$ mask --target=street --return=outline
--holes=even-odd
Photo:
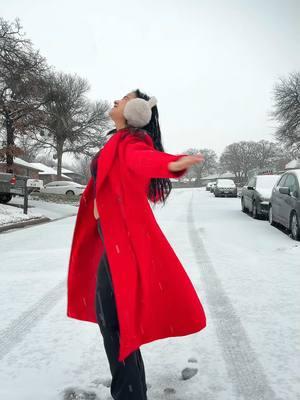
[[[149,400],[169,399],[180,400],[291,400],[300,399],[299,362],[299,325],[300,317],[299,286],[300,242],[294,241],[282,230],[271,226],[267,220],[256,220],[241,212],[240,198],[216,198],[204,188],[173,189],[165,207],[155,206],[153,210],[157,220],[193,282],[206,313],[208,325],[201,332],[183,337],[169,338],[146,344],[141,349],[145,365]],[[8,400],[45,400],[64,399],[65,393],[72,388],[79,393],[78,399],[110,399],[109,385],[110,373],[99,328],[96,324],[76,320],[66,317],[66,283],[69,254],[75,220],[73,215],[52,222],[0,234],[1,273],[0,288],[1,329],[0,334],[0,373],[1,377],[0,398]],[[181,374],[186,367],[197,373],[189,379],[183,381]]]

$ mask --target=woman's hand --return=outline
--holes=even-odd
[[[198,155],[190,155],[182,157],[176,161],[170,162],[168,165],[168,169],[173,172],[179,171],[184,169],[188,168],[197,163],[203,162],[204,161],[204,157],[200,154],[196,154]]]

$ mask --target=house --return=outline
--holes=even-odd
[[[236,175],[230,172],[226,172],[222,174],[215,173],[215,174],[208,175],[200,179],[202,184],[205,185],[209,182],[213,182],[217,180],[215,179],[231,179],[235,181],[237,180]]]
[[[291,161],[285,165],[285,170],[295,169],[299,169],[300,167],[300,159],[295,159]]]
[[[41,168],[17,157],[14,157],[14,161],[13,170],[16,175],[20,175],[27,176],[32,179],[42,179],[40,178],[39,177],[39,173],[43,171]],[[6,162],[0,162],[0,171],[2,172],[6,172]]]
[[[46,184],[53,181],[60,180],[67,180],[72,181],[72,178],[62,173],[61,178],[61,179],[58,178],[56,169],[49,167],[42,163],[34,162],[29,164],[39,169],[42,172],[39,172],[39,179],[43,179],[43,184]]]
[[[85,175],[77,173],[71,170],[65,169],[67,168],[62,168],[62,173],[66,176],[72,179],[72,181],[85,185],[86,183],[86,179]]]
[[[58,180],[64,180],[73,181],[82,184],[86,184],[86,177],[82,174],[80,174],[65,168],[62,168],[62,172],[61,179],[58,179],[57,172],[56,168],[50,167],[42,163],[36,162],[28,162],[18,157],[14,157],[14,161],[13,170],[16,175],[23,175],[27,176],[32,179],[39,179],[43,180],[43,184]],[[0,172],[6,172],[6,162],[0,162]]]

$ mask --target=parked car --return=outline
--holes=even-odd
[[[216,182],[211,182],[211,187],[210,185],[209,191],[213,193]]]
[[[283,174],[273,189],[269,205],[269,221],[271,225],[275,225],[277,223],[283,226],[289,230],[293,239],[300,240],[300,169],[293,170],[289,170]]]
[[[86,186],[80,184],[72,181],[54,181],[44,185],[40,190],[41,193],[61,194],[65,194],[68,196],[81,195],[83,192]]]
[[[206,186],[206,191],[210,191],[210,189],[213,184],[213,182],[208,182]]]
[[[9,202],[12,198],[13,197],[17,195],[23,195],[24,197],[25,189],[26,181],[27,181],[29,177],[24,175],[19,175],[12,173],[8,173],[0,172],[0,203],[4,203],[5,204]]]
[[[231,179],[226,179],[221,178],[217,179],[214,189],[214,193],[215,197],[219,197],[223,195],[224,196],[228,196],[237,197],[237,188],[233,180]]]
[[[245,186],[243,186],[241,193],[241,207],[243,212],[248,212],[252,213],[253,218],[257,219],[261,217],[268,217],[269,208],[269,204],[273,188],[281,176],[282,175],[277,175],[257,175],[251,178]]]

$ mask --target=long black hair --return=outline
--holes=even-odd
[[[169,178],[151,178],[148,191],[148,199],[154,203],[161,202],[164,204],[172,189],[172,184]],[[145,126],[141,128],[144,130],[151,136],[154,146],[156,150],[164,152],[165,151],[162,144],[161,134],[159,122],[159,115],[157,106],[156,105],[152,107],[152,114],[150,122]],[[138,89],[133,91],[137,98],[141,98],[148,101],[151,97],[142,92]]]

